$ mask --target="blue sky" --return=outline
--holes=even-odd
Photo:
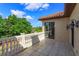
[[[6,17],[12,14],[14,14],[18,17],[23,17],[27,18],[27,19],[34,27],[38,26],[42,26],[42,24],[38,19],[43,16],[47,16],[47,15],[56,13],[57,12],[64,11],[64,4],[62,3],[3,3],[1,4],[0,2],[0,16],[1,14],[3,18],[8,18]]]

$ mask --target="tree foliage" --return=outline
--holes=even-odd
[[[3,19],[1,15],[0,18],[0,37],[5,36],[9,36],[20,35],[22,33],[31,33],[32,29],[32,25],[28,22],[26,18],[19,18],[14,15],[10,15],[10,17],[9,15],[7,19]]]
[[[33,27],[33,31],[36,32],[42,32],[42,27]]]

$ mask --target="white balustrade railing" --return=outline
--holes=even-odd
[[[4,39],[0,39],[0,55],[14,55],[19,52],[26,48],[27,48],[33,45],[38,42],[43,40],[44,38],[45,40],[45,33],[41,32],[37,33],[28,34],[17,36],[7,38],[6,37],[4,41]]]

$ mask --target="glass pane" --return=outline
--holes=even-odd
[[[47,21],[45,24],[45,31],[48,31],[49,29],[48,30],[49,24]]]

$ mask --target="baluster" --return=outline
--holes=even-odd
[[[14,42],[14,54],[16,51],[16,40],[14,39],[13,38]]]
[[[19,38],[17,38],[17,52],[19,52]]]
[[[17,39],[15,39],[15,51],[17,54]]]
[[[2,54],[2,41],[0,41],[0,57]]]
[[[16,50],[18,53],[19,47],[19,43],[17,38],[16,43]]]
[[[21,45],[20,47],[21,39],[19,36],[15,41],[15,48],[16,52],[18,52],[22,50]]]
[[[18,41],[18,53],[20,50],[20,39],[19,37],[17,43]]]
[[[21,43],[21,39],[20,38],[18,39],[19,43],[19,52],[21,50],[20,43]]]
[[[5,47],[4,49],[5,43],[3,39],[2,44],[2,55],[6,54],[5,53]]]
[[[8,53],[10,56],[10,38],[8,41]]]
[[[10,39],[10,53],[12,56],[12,39]]]
[[[7,39],[5,43],[6,45],[6,49],[5,47],[6,51],[6,55],[8,55],[8,40]]]
[[[21,45],[22,43],[22,39],[23,38],[19,37],[19,51],[23,50],[22,49]]]
[[[12,56],[15,52],[15,43],[13,37],[12,40]]]

